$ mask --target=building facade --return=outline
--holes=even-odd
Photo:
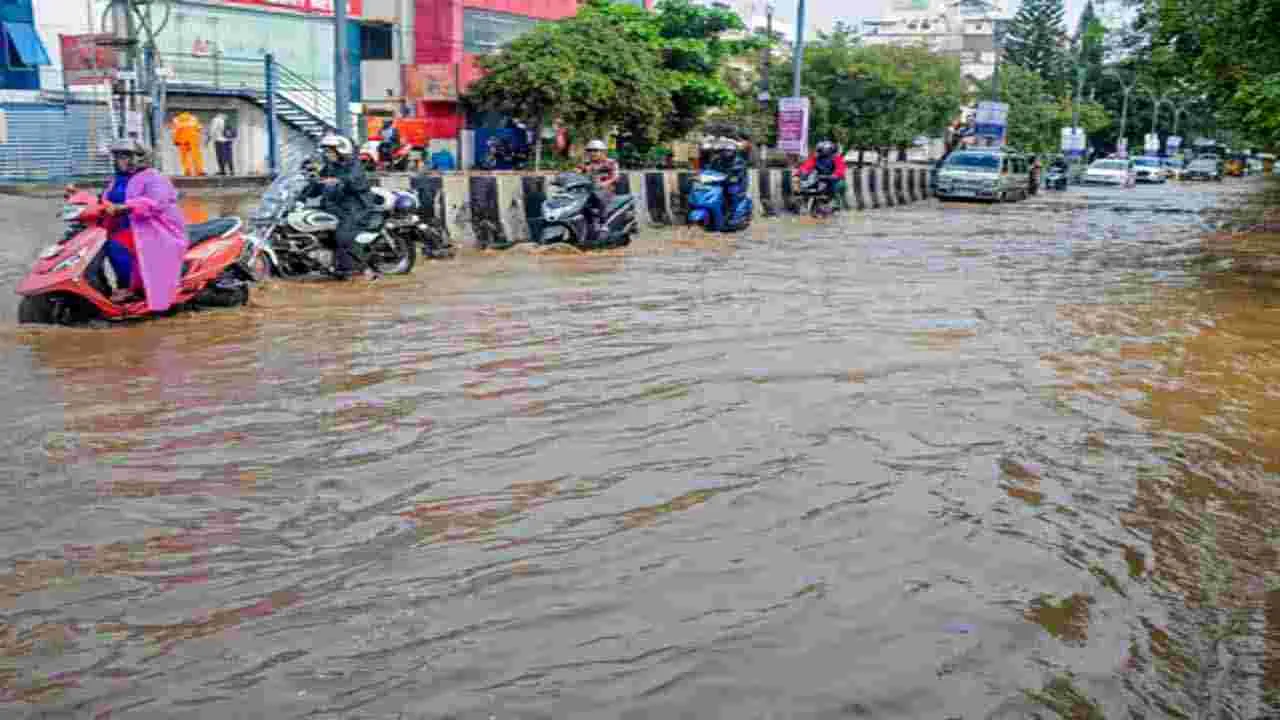
[[[579,0],[415,0],[414,35],[416,48],[412,67],[405,68],[406,95],[419,114],[431,122],[430,134],[434,137],[456,137],[468,124],[457,97],[481,75],[477,62],[478,58],[495,51],[532,29],[540,22],[561,19],[576,14]],[[628,4],[650,8],[655,0],[618,0]]]
[[[936,52],[953,56],[960,60],[962,73],[971,83],[991,78],[996,60],[994,34],[995,22],[1009,17],[1005,0],[986,2],[982,0],[885,0],[883,14],[879,19],[864,22],[863,40],[866,44],[923,45]]]

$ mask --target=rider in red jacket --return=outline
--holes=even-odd
[[[832,141],[822,141],[815,147],[815,153],[797,168],[797,175],[804,176],[816,171],[824,175],[832,176],[834,180],[832,187],[835,199],[839,207],[844,207],[845,187],[845,179],[847,175],[847,166],[842,154],[838,152],[837,146]]]

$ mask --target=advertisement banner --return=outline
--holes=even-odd
[[[99,40],[111,39],[109,34],[85,34],[83,35],[59,35],[64,78],[64,84],[68,86],[81,85],[96,85],[114,78],[114,74],[120,60],[114,48],[99,44]]]
[[[419,64],[419,65],[402,65],[402,81],[405,97],[415,100],[440,101],[455,101],[458,97],[459,66],[455,64]]]
[[[785,153],[803,155],[808,153],[808,132],[810,103],[808,97],[789,97],[780,99],[778,116],[779,139],[778,148]]]
[[[1160,139],[1158,134],[1149,133],[1144,136],[1144,150],[1148,153],[1158,153],[1160,149]]]
[[[1003,143],[1007,130],[1007,121],[1009,106],[1004,103],[985,101],[979,103],[975,120],[975,135],[995,140],[999,143]]]
[[[1086,148],[1087,139],[1083,128],[1075,127],[1064,127],[1061,131],[1061,150],[1067,157],[1074,158],[1078,158],[1083,156]]]
[[[334,0],[223,0],[224,3],[231,4],[258,6],[269,9],[277,9],[324,15],[332,15],[334,11]],[[347,14],[352,17],[360,17],[363,13],[363,0],[347,0]]]

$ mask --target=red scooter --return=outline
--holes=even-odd
[[[41,252],[31,271],[18,285],[17,292],[22,298],[18,312],[19,323],[77,325],[100,319],[117,321],[153,316],[144,298],[135,298],[120,304],[112,301],[112,289],[106,276],[108,231],[101,225],[105,217],[102,204],[92,192],[80,191],[67,198],[61,216],[69,227],[62,240]],[[197,306],[232,307],[246,304],[249,293],[249,284],[256,279],[251,269],[262,252],[254,239],[241,233],[241,221],[233,216],[187,226],[189,248],[185,255],[178,292],[173,304],[174,308]]]

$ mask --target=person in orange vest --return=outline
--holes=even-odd
[[[203,176],[205,172],[201,143],[203,128],[198,119],[190,113],[184,111],[176,116],[172,123],[172,132],[173,142],[178,151],[184,175],[189,176]]]

